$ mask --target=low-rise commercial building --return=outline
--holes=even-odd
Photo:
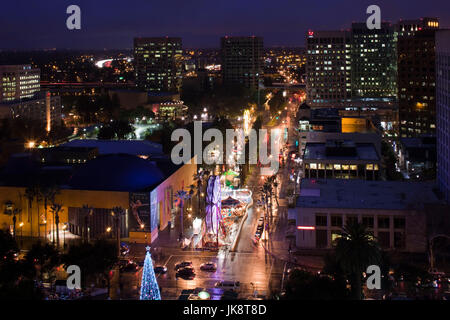
[[[116,206],[123,210],[119,221],[121,237],[133,242],[150,243],[158,237],[158,232],[166,228],[171,220],[171,226],[180,220],[175,220],[176,207],[174,203],[174,193],[194,183],[193,177],[198,167],[194,164],[176,166],[168,159],[158,159],[148,160],[129,154],[110,154],[99,156],[83,164],[59,166],[47,165],[28,157],[13,157],[0,175],[0,204],[9,204],[18,209],[15,226],[17,236],[37,236],[50,238],[54,236],[56,220],[50,209],[52,202],[60,204],[62,209],[59,213],[59,231],[67,232],[67,236],[87,237],[93,239],[112,237],[116,234],[117,222],[113,213]],[[36,181],[44,181],[48,184],[53,181],[58,190],[53,201],[47,200],[47,209],[42,198],[39,202],[35,196],[31,201],[26,190],[30,187],[37,188]],[[0,228],[12,231],[14,227],[13,216],[0,214]]]
[[[297,227],[296,234],[296,245],[300,248],[316,249],[323,248],[332,248],[336,240],[341,236],[343,227],[348,223],[353,221],[365,224],[384,249],[393,249],[408,252],[425,252],[427,248],[427,207],[440,203],[434,191],[434,185],[429,183],[415,182],[381,181],[345,180],[336,179],[328,180],[304,179],[301,184],[301,190],[295,208],[289,209],[289,218],[295,221]]]
[[[313,143],[306,143],[305,150],[303,157],[303,173],[305,178],[343,179],[353,179],[376,180],[380,179],[380,174],[381,160],[377,149],[373,143],[356,143],[350,140],[336,140],[330,139],[325,142]]]

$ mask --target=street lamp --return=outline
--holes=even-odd
[[[20,222],[19,225],[21,232],[21,237],[20,235],[21,239],[20,242],[21,244],[21,248],[23,244],[23,236],[22,232],[24,224],[23,222]]]
[[[28,141],[26,145],[28,147],[26,148],[32,149],[34,148],[36,144],[35,141]]]

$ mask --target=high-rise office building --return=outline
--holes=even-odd
[[[422,17],[424,18],[409,20],[399,20],[397,24],[397,29],[398,37],[409,36],[413,36],[418,31],[429,29],[439,29],[439,23],[438,18]]]
[[[182,65],[181,61],[182,49],[182,43],[181,38],[159,37],[161,38],[134,38],[134,56],[136,80],[136,86],[142,90],[151,91],[174,92],[179,92],[181,87],[181,73]]]
[[[337,105],[350,100],[351,96],[351,66],[350,53],[351,49],[350,38],[350,33],[346,31],[308,31],[306,40],[307,46],[307,59],[306,70],[307,80],[306,84],[307,96],[307,103],[312,106],[327,105]]]
[[[9,101],[0,103],[0,119],[15,119],[30,120],[38,122],[49,132],[56,126],[56,127],[61,125],[61,118],[62,114],[61,99],[59,96],[53,96],[48,92],[43,91],[39,92],[36,92],[33,97],[21,100]]]
[[[416,20],[400,20],[397,26],[398,32],[398,43],[397,47],[398,59],[398,91],[399,119],[400,137],[412,137],[427,134],[435,135],[436,129],[435,83],[435,32],[439,26],[439,21],[435,18],[424,18]]]
[[[19,119],[30,120],[39,122],[45,127],[48,132],[52,131],[52,127],[61,125],[61,100],[59,96],[51,96],[50,92],[40,91],[40,69],[33,68],[29,65],[0,65],[0,119]]]
[[[437,180],[439,187],[448,203],[450,200],[450,30],[438,30],[435,35],[436,47],[436,109],[437,149]]]
[[[231,85],[235,84],[242,85],[248,88],[257,89],[259,82],[263,75],[263,39],[260,37],[230,37],[226,36],[221,38],[221,53],[222,61],[221,65],[223,82],[226,85]]]
[[[0,65],[0,102],[12,101],[24,99],[33,97],[35,93],[40,90],[40,69],[32,68],[31,65]]]
[[[397,90],[396,86],[397,64],[396,43],[397,39],[395,27],[389,23],[383,22],[380,29],[368,29],[366,23],[352,23],[352,46],[351,63],[352,69],[351,83],[352,87],[352,96],[356,98],[392,98],[397,96]]]

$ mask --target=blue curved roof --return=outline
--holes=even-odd
[[[126,191],[130,192],[137,191],[141,191],[151,189],[164,180],[164,173],[157,167],[155,163],[132,155],[124,154],[115,154],[113,155],[107,155],[98,157],[77,168],[69,181],[69,185],[71,189],[90,190],[121,191]]]

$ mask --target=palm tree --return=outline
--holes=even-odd
[[[28,209],[28,222],[30,222],[30,234],[32,238],[33,236],[33,221],[32,204],[35,197],[37,193],[35,185],[30,185],[26,188],[25,192],[25,196],[27,199],[29,204]]]
[[[183,217],[184,209],[184,201],[188,199],[190,199],[190,195],[185,191],[183,190],[179,190],[175,195],[176,198],[179,199],[180,203],[180,233],[181,237],[183,236],[184,226],[183,227],[183,223],[184,215]]]
[[[56,229],[56,243],[58,249],[59,247],[59,213],[62,212],[62,205],[60,204],[53,203],[50,209],[52,212],[54,217],[54,222]]]
[[[12,216],[13,226],[13,238],[16,239],[16,224],[17,220],[16,215],[20,213],[22,209],[16,208],[13,202],[9,200],[8,199],[5,203],[5,207],[4,214]]]
[[[195,193],[195,188],[196,190],[195,184],[194,186],[193,184],[189,186],[189,193],[188,191],[190,198],[189,197],[189,202],[191,209],[193,206],[193,202],[192,204],[193,199],[192,199]]]
[[[201,199],[203,192],[205,177],[209,175],[209,171],[201,171],[199,172],[194,174],[194,180],[197,184],[197,194],[198,208],[200,216],[203,216],[204,200],[203,198],[203,202]]]
[[[279,183],[276,180],[276,175],[275,178],[273,181],[274,192],[275,198],[277,205],[277,207],[279,207],[278,196],[277,194],[278,188]]]
[[[200,199],[202,191],[203,181],[203,171],[196,173],[193,176],[193,178],[197,185],[197,192],[198,208],[199,214],[200,216],[202,211]]]
[[[269,198],[270,200],[270,204],[272,203],[271,199],[273,192],[272,185],[269,179],[267,179],[264,183],[262,189],[261,187],[261,191],[265,196],[265,197],[267,208],[269,207]],[[269,210],[270,218],[272,218],[272,211],[271,209]]]
[[[41,189],[40,191],[44,201],[45,217],[45,221],[47,221],[48,205],[49,202],[52,203],[54,202],[56,194],[59,192],[58,187],[58,186],[53,184],[51,185],[44,185]],[[45,239],[47,239],[47,222],[45,225]],[[54,232],[54,228],[52,226],[53,244],[54,242],[55,236]],[[53,220],[54,222],[54,218],[53,216]]]
[[[364,224],[356,222],[354,223],[348,223],[343,229],[342,236],[337,240],[335,249],[336,253],[336,258],[341,267],[350,277],[351,289],[355,299],[360,300],[362,297],[362,274],[370,264],[379,264],[381,257],[381,249],[371,233]]]

